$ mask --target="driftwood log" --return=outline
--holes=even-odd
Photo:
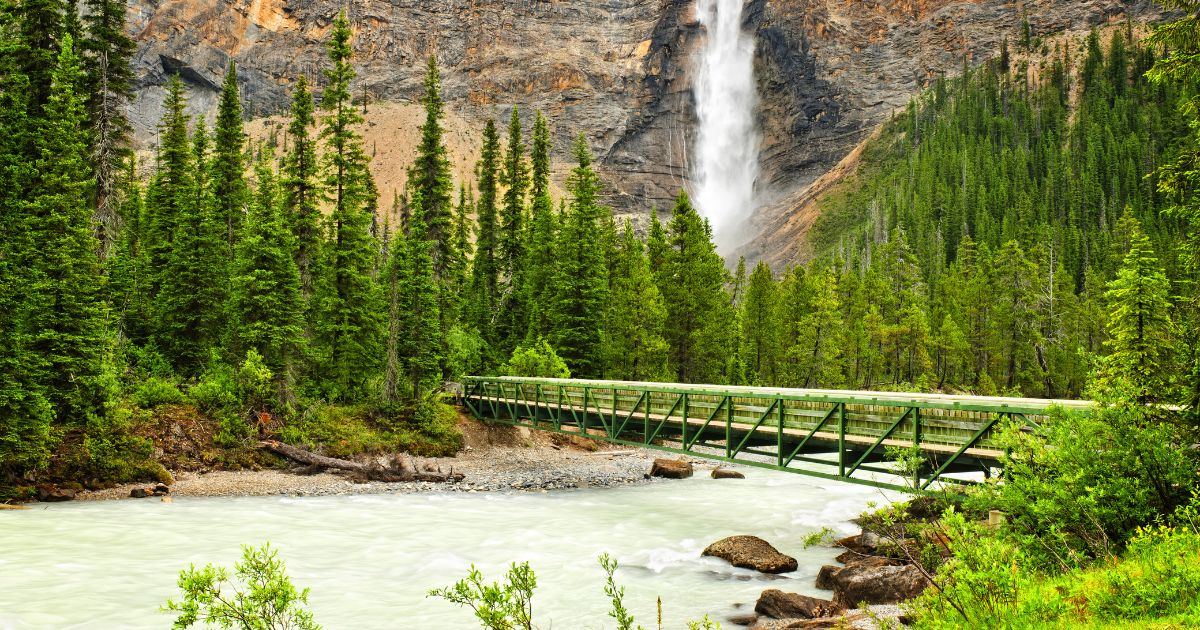
[[[385,464],[377,462],[365,463],[328,457],[273,440],[260,441],[260,446],[294,461],[310,467],[328,468],[346,471],[357,481],[375,481],[392,482],[413,481],[457,483],[465,477],[462,473],[451,470],[447,472],[427,464],[419,468],[408,454],[396,454]]]

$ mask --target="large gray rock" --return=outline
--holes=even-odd
[[[796,559],[781,553],[765,540],[754,536],[743,535],[724,538],[711,544],[703,551],[702,555],[722,558],[737,567],[753,569],[764,573],[777,574],[795,571],[798,565]]]

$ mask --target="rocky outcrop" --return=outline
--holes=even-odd
[[[76,490],[70,488],[66,488],[55,486],[45,486],[37,488],[37,497],[40,502],[61,502],[74,500],[76,497]]]
[[[711,544],[703,551],[702,555],[716,557],[726,560],[736,567],[752,569],[765,573],[776,574],[795,571],[798,565],[796,559],[781,553],[768,542],[755,536],[742,535],[725,538]]]
[[[694,470],[692,464],[688,461],[659,458],[654,460],[648,476],[675,479],[682,479],[692,477]]]
[[[703,36],[692,0],[612,0],[605,2],[515,2],[511,0],[365,0],[349,4],[332,0],[133,0],[129,5],[129,25],[137,43],[132,120],[143,149],[153,145],[166,79],[176,73],[188,84],[192,111],[212,113],[227,62],[236,61],[248,115],[261,116],[285,112],[291,83],[301,74],[320,84],[331,20],[345,5],[355,32],[357,80],[353,92],[369,102],[416,108],[426,57],[435,55],[443,69],[452,145],[472,147],[486,117],[506,118],[512,105],[520,105],[528,123],[535,108],[547,113],[554,133],[557,179],[565,178],[572,141],[582,131],[596,155],[610,204],[641,225],[649,207],[667,208],[680,188],[688,187],[688,154],[695,120],[691,65]],[[1044,0],[1024,3],[1007,0],[745,0],[745,28],[755,34],[759,106],[762,209],[754,216],[754,228],[764,236],[749,243],[743,253],[781,266],[804,256],[803,237],[814,217],[795,219],[805,190],[934,77],[995,55],[1004,36],[1016,41],[1024,10],[1037,36],[1121,20],[1127,10],[1140,19],[1156,12],[1152,0]],[[402,185],[420,117],[368,105],[368,143],[385,208]],[[475,160],[471,149],[451,150],[455,172],[465,178]],[[387,152],[381,145],[395,137],[409,137],[402,150]]]

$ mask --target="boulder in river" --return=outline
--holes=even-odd
[[[130,491],[130,498],[143,498],[153,496],[154,492],[153,488],[135,488]]]
[[[798,565],[796,559],[781,553],[765,540],[754,536],[744,535],[725,538],[710,544],[701,555],[718,557],[728,561],[736,567],[753,569],[765,573],[777,574],[795,571]]]
[[[37,491],[38,500],[42,502],[60,502],[73,500],[76,496],[75,490],[68,488],[61,488],[57,486],[47,486],[43,487],[39,487]]]
[[[691,463],[686,461],[661,458],[654,460],[652,467],[649,474],[653,477],[658,477],[674,479],[682,479],[691,477],[693,474],[693,467]]]
[[[873,605],[898,603],[919,596],[929,584],[928,578],[915,566],[911,565],[855,568],[855,566],[846,567],[832,576],[834,594],[833,604],[852,609],[862,602]]]
[[[755,612],[762,615],[776,619],[810,619],[830,616],[840,613],[842,609],[834,605],[832,601],[812,597],[795,593],[788,593],[775,589],[766,589],[760,596],[755,606]]]
[[[152,493],[158,496],[169,494],[170,490],[166,484],[159,483],[153,488]]]
[[[711,476],[714,479],[744,479],[745,475],[738,471],[725,468],[717,468],[712,471]]]

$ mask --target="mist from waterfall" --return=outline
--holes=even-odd
[[[697,0],[697,16],[707,31],[707,40],[699,52],[694,90],[699,124],[693,149],[692,171],[694,203],[700,213],[710,221],[718,247],[724,255],[732,252],[747,235],[746,224],[754,208],[754,187],[758,172],[758,135],[754,120],[757,95],[753,71],[754,38],[742,30],[743,0]]]

